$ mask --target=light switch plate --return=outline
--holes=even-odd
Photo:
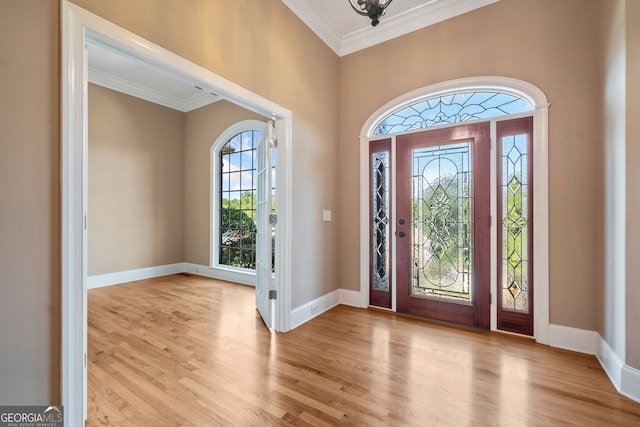
[[[323,221],[331,221],[332,219],[332,214],[331,210],[323,210]]]

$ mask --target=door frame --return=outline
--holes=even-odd
[[[361,128],[360,141],[360,307],[369,307],[369,206],[370,202],[368,165],[369,157],[369,141],[391,137],[392,141],[391,152],[396,159],[396,135],[384,135],[372,136],[377,123],[392,112],[412,104],[418,100],[460,91],[483,90],[498,91],[513,94],[528,102],[534,110],[524,115],[533,115],[533,168],[535,193],[534,194],[534,215],[536,222],[533,233],[534,259],[533,273],[537,283],[534,289],[534,337],[537,342],[548,345],[550,340],[549,323],[549,270],[548,157],[548,112],[549,104],[545,94],[537,87],[527,82],[513,78],[497,76],[478,76],[445,81],[417,89],[389,101],[370,115]],[[491,133],[492,148],[491,163],[491,209],[492,215],[491,244],[491,274],[492,294],[496,294],[497,279],[496,254],[497,235],[496,218],[496,168],[495,151],[496,137],[495,120],[523,117],[523,113],[492,118]],[[493,297],[491,307],[491,330],[497,330],[497,298]],[[391,172],[392,188],[396,192],[396,175],[394,167]],[[392,310],[396,312],[396,294],[395,287],[392,291]],[[396,211],[396,200],[392,199],[391,207],[394,218]],[[392,269],[394,280],[396,275],[396,266],[394,262]],[[392,224],[391,235],[395,236],[396,226]],[[396,251],[395,237],[392,241],[392,251]],[[459,122],[450,126],[460,126]]]
[[[122,45],[139,55],[144,56],[170,72],[187,76],[200,86],[216,93],[240,106],[277,121],[278,159],[277,177],[279,188],[276,199],[279,221],[276,233],[276,278],[274,287],[278,295],[275,305],[274,329],[282,332],[290,330],[292,213],[292,159],[291,155],[292,135],[292,115],[291,111],[112,23],[73,4],[68,0],[62,0],[60,9],[61,29],[61,273],[61,327],[62,331],[61,354],[61,396],[65,411],[66,425],[83,425],[86,412],[86,390],[83,386],[86,362],[86,334],[87,270],[86,266],[87,160],[87,60],[84,47],[87,32],[93,32]]]

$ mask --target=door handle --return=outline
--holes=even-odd
[[[398,236],[402,238],[403,237],[405,237],[405,233],[401,231],[398,233]]]

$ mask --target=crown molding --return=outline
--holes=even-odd
[[[442,0],[438,1],[430,0],[421,5],[394,16],[385,17],[377,27],[373,27],[367,24],[362,28],[342,36],[335,27],[315,5],[315,2],[307,0],[281,0],[285,5],[296,15],[330,48],[340,57],[353,53],[451,18],[494,3],[500,0]]]
[[[340,51],[343,38],[333,24],[328,20],[324,16],[310,1],[288,0],[282,0],[283,3],[309,27],[322,41],[338,55],[341,56]]]
[[[369,26],[360,30],[355,31],[344,36],[340,45],[339,56],[343,56],[407,34],[412,32],[494,3],[500,0],[445,0],[437,2],[430,2],[414,8],[395,16],[384,19],[378,27]]]
[[[88,69],[88,81],[94,84],[160,105],[183,112],[188,112],[220,100],[216,95],[203,91],[184,100],[138,84],[125,80],[118,76],[90,67]]]
[[[203,90],[202,92],[193,96],[182,101],[183,108],[182,112],[189,112],[196,109],[200,108],[213,103],[220,101],[221,99],[220,97],[212,93],[208,93]]]

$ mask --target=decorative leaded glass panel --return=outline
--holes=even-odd
[[[389,187],[390,183],[389,174],[389,151],[372,153],[372,211],[373,231],[372,240],[373,244],[372,248],[373,288],[377,290],[389,291],[390,263],[390,235],[389,212],[390,203],[389,198]]]
[[[411,294],[443,298],[467,302],[472,302],[473,228],[472,148],[470,141],[442,146],[423,148],[413,150],[412,159],[412,238],[413,258]]]
[[[430,98],[416,103],[396,111],[385,118],[376,126],[373,136],[399,133],[446,124],[451,124],[483,119],[505,115],[531,111],[532,107],[524,100],[511,94],[487,91],[469,91]]]
[[[529,311],[529,288],[528,284],[529,270],[528,241],[529,237],[528,216],[528,189],[527,134],[522,134],[502,137],[502,188],[501,192],[502,212],[501,224],[502,228],[502,284],[502,308],[525,312]]]

